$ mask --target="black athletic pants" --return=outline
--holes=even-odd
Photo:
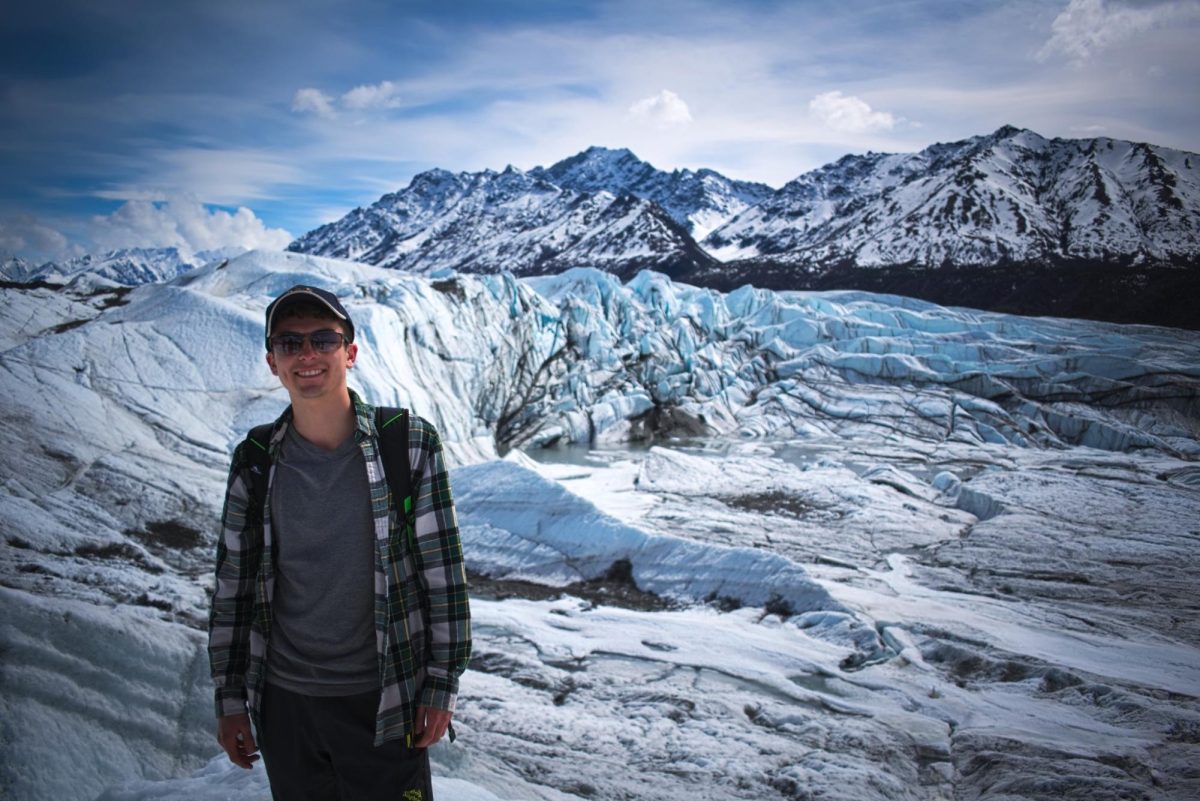
[[[275,801],[432,801],[431,775],[427,750],[407,747],[403,740],[388,742],[376,748],[373,744],[379,692],[340,697],[317,697],[301,695],[268,685],[263,698],[259,743]]]

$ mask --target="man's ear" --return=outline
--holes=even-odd
[[[266,360],[271,371],[273,375],[278,376],[278,373],[274,358],[273,352],[268,351],[266,355]]]
[[[356,343],[349,343],[346,348],[347,360],[346,368],[353,368],[357,355],[358,349]]]

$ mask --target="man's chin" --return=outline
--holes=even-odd
[[[295,399],[300,399],[309,400],[318,399],[333,394],[337,394],[338,387],[332,383],[323,380],[319,382],[313,382],[306,384],[297,384],[292,386],[289,391],[290,396]],[[340,392],[344,394],[347,390],[343,387]]]

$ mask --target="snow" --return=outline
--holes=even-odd
[[[845,611],[825,590],[808,579],[801,567],[775,554],[750,548],[711,547],[678,537],[650,536],[635,527],[620,524],[590,504],[526,468],[499,461],[460,469],[453,477],[457,507],[463,520],[464,549],[472,554],[473,569],[493,577],[526,579],[556,585],[601,577],[617,560],[629,561],[637,587],[657,594],[696,602],[709,597],[728,596],[758,607],[774,597],[800,612],[816,610]],[[579,531],[589,531],[587,539],[580,542]]]
[[[1195,257],[1197,245],[1196,211],[1200,202],[1200,181],[1187,164],[1195,155],[1163,147],[1109,139],[1047,140],[1034,133],[1006,126],[991,134],[932,146],[918,153],[849,156],[801,176],[755,206],[725,221],[700,243],[713,255],[725,261],[758,257],[792,264],[827,265],[848,262],[867,267],[913,264],[989,265],[1071,258],[1107,262],[1151,259],[1161,263]]]
[[[612,150],[600,147],[594,147],[547,168],[535,168],[530,174],[558,186],[581,192],[605,191],[615,196],[626,194],[656,202],[678,223],[686,227],[696,241],[702,240],[709,231],[770,195],[774,190],[764,185],[732,180],[710,170],[677,170],[669,174],[655,169],[626,149]]]
[[[99,255],[90,254],[70,259],[60,264],[50,262],[35,268],[25,265],[11,263],[0,272],[11,280],[22,282],[43,281],[59,284],[68,284],[77,291],[85,292],[171,280],[203,264],[218,263],[246,252],[245,248],[232,246],[224,248],[185,254],[175,247],[118,249]]]
[[[521,281],[507,275],[424,279],[344,261],[257,252],[130,290],[3,289],[0,515],[1,794],[18,800],[268,798],[263,770],[240,771],[217,754],[203,645],[214,538],[229,451],[251,425],[271,419],[287,401],[264,365],[261,316],[271,296],[297,282],[322,284],[338,293],[358,324],[361,356],[351,382],[372,400],[410,405],[437,424],[447,444],[468,565],[479,584],[472,602],[475,654],[455,713],[459,739],[432,749],[438,797],[508,801],[610,796],[685,799],[1185,798],[1200,795],[1200,623],[1194,618],[1200,439],[1196,413],[1200,343],[1193,332],[980,313],[869,293],[710,292],[645,272],[626,284],[592,269]],[[666,609],[625,601],[612,565],[626,562],[635,585],[673,601]]]
[[[406,189],[385,196],[366,209],[357,209],[340,220],[315,229],[289,245],[291,251],[343,258],[425,275],[446,269],[478,273],[544,274],[575,266],[600,267],[618,273],[632,273],[637,267],[668,266],[677,269],[705,257],[687,234],[663,223],[664,212],[651,201],[623,192],[620,186],[590,185],[586,191],[547,182],[540,171],[526,173],[510,168],[499,174],[491,170],[455,175],[437,170],[416,176]]]
[[[137,607],[70,601],[0,587],[0,606],[3,610],[0,646],[6,656],[0,671],[3,690],[5,757],[2,780],[8,798],[79,798],[84,791],[140,775],[162,779],[171,777],[190,764],[189,755],[211,750],[213,744],[206,661],[201,633],[188,627],[164,625]]]

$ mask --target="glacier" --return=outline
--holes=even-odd
[[[437,793],[456,799],[685,798],[1185,798],[1200,793],[1200,638],[1192,567],[1200,517],[1200,341],[1193,331],[995,314],[864,292],[714,292],[644,271],[625,283],[594,269],[520,280],[508,274],[412,276],[357,263],[289,253],[254,252],[132,287],[100,282],[62,288],[5,285],[0,342],[2,509],[0,792],[15,799],[269,798],[262,768],[243,773],[217,756],[203,644],[213,545],[229,452],[250,426],[273,418],[287,402],[263,360],[261,318],[270,297],[297,282],[332,288],[355,316],[361,353],[350,382],[373,402],[409,406],[439,426],[448,451],[472,583],[476,651],[458,703],[459,742],[433,748]],[[654,606],[628,602],[626,583],[664,599]]]

